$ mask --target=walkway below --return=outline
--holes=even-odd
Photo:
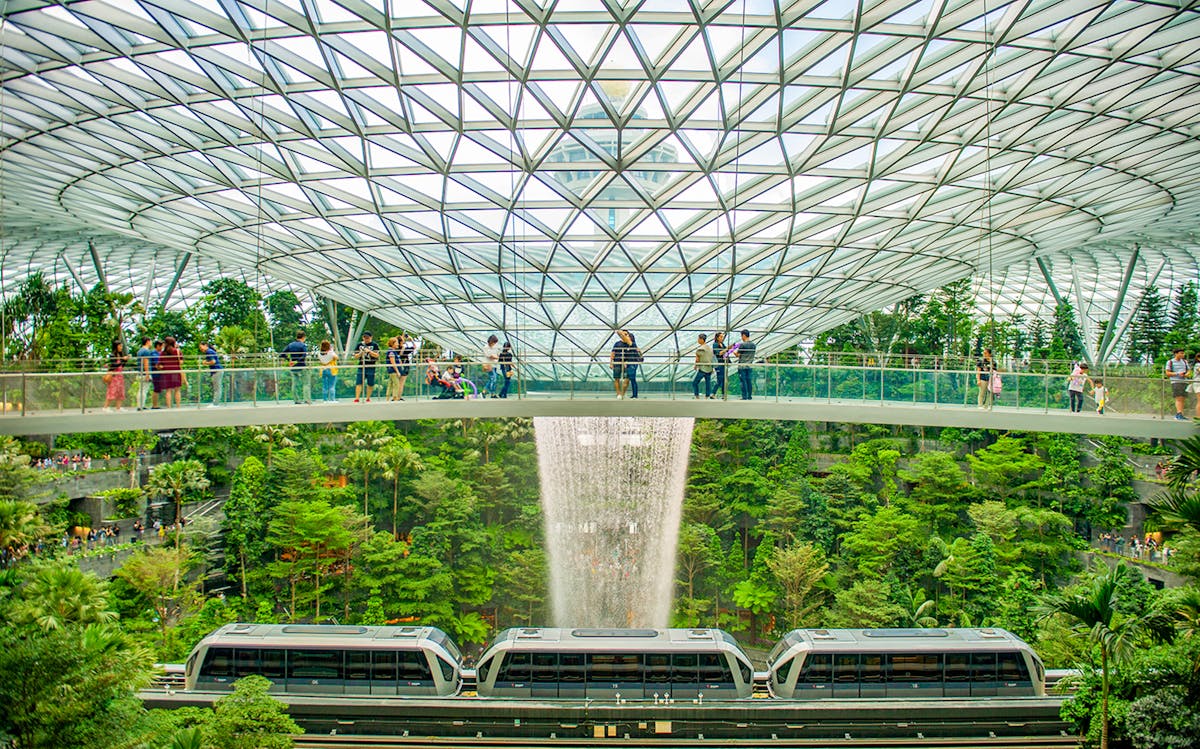
[[[347,401],[298,405],[289,403],[231,404],[214,407],[108,412],[98,409],[66,411],[41,411],[0,416],[0,434],[23,435],[146,429],[159,431],[184,428],[293,423],[319,423],[382,420],[445,419],[556,416],[561,417],[627,416],[781,420],[817,422],[909,425],[913,426],[1115,435],[1142,438],[1184,439],[1200,433],[1200,423],[1155,417],[1007,407],[986,411],[970,406],[805,398],[756,398],[751,401],[696,400],[689,398],[645,397],[634,400],[529,392],[521,398],[474,400],[409,399],[402,402],[375,401],[357,404]]]

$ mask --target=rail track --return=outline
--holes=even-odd
[[[296,746],[305,749],[462,749],[544,749],[548,747],[599,747],[606,741],[619,741],[622,748],[641,747],[652,749],[677,749],[707,747],[763,747],[767,743],[762,739],[748,740],[726,739],[556,739],[534,740],[526,739],[446,738],[372,736],[327,736],[305,735],[296,738]],[[1079,747],[1079,738],[1071,736],[1031,736],[970,739],[907,738],[885,739],[772,739],[768,746],[784,749],[950,749],[1065,749]]]

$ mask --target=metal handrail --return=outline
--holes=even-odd
[[[909,367],[787,363],[759,361],[748,367],[756,398],[782,400],[809,399],[887,404],[922,404],[935,408],[975,406],[980,397],[976,370]],[[181,370],[189,385],[181,391],[181,403],[194,406],[209,403],[253,405],[293,401],[320,401],[326,366],[311,362],[293,367],[281,361],[264,367],[223,369],[215,381],[209,369],[191,366]],[[86,372],[0,373],[0,417],[51,412],[85,412],[105,406],[108,386],[102,379],[107,372],[99,370]],[[608,356],[517,358],[508,398],[566,397],[570,399],[606,397],[614,393],[613,372]],[[650,355],[637,363],[636,378],[646,397],[687,398],[702,387],[708,391],[718,380],[717,370],[725,367],[723,398],[737,398],[741,377],[736,363],[715,362],[712,377],[692,385],[696,370],[691,355]],[[1001,391],[993,396],[997,407],[1046,411],[1066,407],[1066,374],[1000,371]],[[1168,418],[1175,412],[1165,377],[1106,374],[1104,379],[1112,393],[1110,412]],[[406,399],[445,397],[443,385],[426,381],[430,359],[406,365],[409,370],[401,395]],[[464,372],[463,397],[482,394],[486,377],[482,362],[461,362]],[[343,399],[352,394],[361,366],[342,362],[333,383],[335,394]],[[124,407],[138,403],[137,389],[151,385],[134,368],[118,373],[125,387]],[[383,363],[367,367],[375,373],[374,398],[385,399],[390,375]],[[442,372],[456,363],[441,360],[432,362]]]

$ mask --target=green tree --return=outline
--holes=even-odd
[[[1043,617],[1060,616],[1067,620],[1078,636],[1084,638],[1099,651],[1102,688],[1100,749],[1109,749],[1109,700],[1110,668],[1113,663],[1125,660],[1132,654],[1136,640],[1147,626],[1147,620],[1143,617],[1120,613],[1118,597],[1126,565],[1122,564],[1112,568],[1106,568],[1083,582],[1079,587],[1044,597],[1042,604]]]
[[[1002,436],[993,444],[967,456],[975,482],[983,490],[997,497],[1010,497],[1033,488],[1044,466],[1044,461],[1036,454],[1028,451],[1026,441],[1016,437]]]
[[[362,490],[363,514],[369,516],[370,478],[372,472],[383,469],[383,461],[380,453],[372,449],[356,449],[347,454],[342,463],[342,468],[348,473],[357,473],[362,475]]]
[[[898,472],[899,477],[912,487],[909,493],[911,511],[919,518],[930,525],[935,533],[954,526],[963,503],[962,499],[968,488],[963,470],[953,454],[945,451],[925,451],[914,456],[907,470],[903,469]]]
[[[39,515],[37,506],[29,502],[0,499],[0,549],[16,550],[23,545],[32,543],[45,534],[48,530]]]
[[[424,468],[419,456],[406,438],[399,437],[388,442],[378,453],[378,466],[384,478],[393,482],[392,535],[398,537],[399,493],[400,482]],[[366,514],[366,500],[364,496],[364,514]]]
[[[173,502],[175,509],[175,522],[182,522],[182,507],[186,499],[201,493],[208,489],[210,485],[203,466],[198,460],[182,460],[158,465],[151,469],[146,488],[147,495],[154,498],[166,498]]]
[[[20,624],[29,624],[46,631],[63,629],[75,625],[103,624],[115,621],[117,616],[109,607],[107,585],[93,574],[81,571],[71,560],[39,564],[22,588],[11,613],[12,620]]]
[[[783,623],[787,630],[811,626],[817,623],[815,614],[825,601],[825,592],[820,588],[830,567],[822,550],[809,543],[804,543],[776,549],[766,562],[782,591]]]
[[[902,607],[890,600],[891,589],[888,584],[878,580],[857,580],[848,588],[841,588],[835,595],[834,605],[829,615],[830,626],[852,628],[873,628],[894,626],[905,619],[906,613]]]
[[[1144,362],[1153,363],[1162,357],[1168,330],[1168,315],[1167,303],[1156,286],[1149,286],[1145,290],[1139,300],[1129,335],[1129,339],[1126,351],[1131,362]]]
[[[1173,347],[1189,347],[1193,345],[1200,333],[1200,308],[1198,308],[1198,288],[1196,282],[1189,281],[1180,285],[1170,316],[1170,330],[1164,343]]]
[[[266,497],[266,469],[263,463],[254,456],[248,456],[237,469],[234,474],[229,498],[223,507],[224,517],[223,526],[227,565],[235,571],[240,584],[242,597],[246,598],[248,594],[248,569],[259,561],[266,549],[267,510]]]
[[[914,571],[923,546],[922,534],[919,522],[911,516],[893,507],[881,507],[873,514],[864,516],[853,524],[852,531],[844,536],[841,544],[843,552],[864,577],[878,579],[893,574],[902,579]]]
[[[214,706],[214,715],[204,727],[205,747],[213,749],[289,749],[295,745],[292,736],[304,732],[288,715],[286,706],[268,693],[272,683],[264,677],[252,675],[234,682],[232,693],[217,700]]]
[[[292,619],[300,618],[299,603],[313,602],[313,618],[320,621],[322,595],[330,586],[330,571],[337,563],[341,552],[353,542],[351,528],[354,512],[348,507],[335,507],[322,500],[314,501],[286,501],[274,508],[268,528],[267,542],[278,551],[278,561],[271,565],[272,570],[287,581]],[[301,600],[301,583],[311,581],[311,587]]]
[[[64,747],[93,747],[100,749],[127,747],[148,736],[138,736],[141,708],[134,692],[149,683],[151,657],[130,637],[111,627],[93,623],[86,626],[67,626],[47,631],[8,627],[0,628],[0,735],[10,735],[20,749],[60,749]]]
[[[161,643],[165,647],[167,643],[168,630],[199,605],[201,599],[198,580],[189,579],[188,573],[196,563],[194,556],[187,548],[160,547],[139,549],[114,573],[148,600],[158,621]]]
[[[247,430],[255,442],[264,446],[266,453],[266,469],[272,469],[273,450],[296,447],[299,443],[297,437],[300,429],[293,424],[268,425],[251,425]]]
[[[1061,345],[1066,356],[1073,360],[1077,360],[1083,357],[1084,351],[1083,339],[1075,311],[1070,302],[1062,301],[1055,306],[1053,325],[1054,342]]]

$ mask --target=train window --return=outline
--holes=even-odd
[[[201,676],[210,677],[229,677],[233,675],[233,648],[209,648],[204,662],[201,669]]]
[[[568,683],[583,683],[585,679],[585,657],[583,653],[575,652],[564,652],[559,655],[559,677],[561,682]]]
[[[424,651],[414,650],[403,650],[398,652],[398,672],[400,681],[427,681],[432,680],[432,673]]]
[[[371,677],[371,651],[351,650],[345,651],[345,678],[349,680],[369,680]]]
[[[372,679],[376,681],[397,681],[396,653],[389,651],[374,651],[371,653],[372,663]]]
[[[503,655],[498,675],[496,679],[497,683],[504,682],[525,682],[530,680],[530,653],[507,652]]]
[[[537,682],[558,682],[558,653],[532,653],[531,672],[531,680]]]
[[[648,683],[668,683],[671,679],[671,657],[669,653],[648,653],[644,655],[645,661],[645,681]]]
[[[702,683],[733,683],[734,679],[728,661],[723,653],[700,653],[699,658],[699,675]]]
[[[929,682],[942,680],[941,671],[940,656],[936,654],[919,654],[891,654],[890,659],[890,681],[897,682]]]
[[[455,666],[441,657],[434,657],[441,671],[444,682],[451,682],[454,680],[455,672]]]
[[[850,654],[840,653],[834,655],[834,667],[833,678],[835,682],[852,683],[858,681],[858,672],[859,654]]]
[[[832,667],[831,669],[832,658],[831,654],[816,654],[810,653],[804,660],[802,670],[798,678],[798,683],[827,683],[831,680]]]
[[[1030,677],[1026,665],[1020,653],[1014,652],[999,653],[998,664],[999,680],[1009,682],[1030,682]]]
[[[793,664],[794,664],[796,658],[792,658],[785,661],[776,668],[776,681],[780,684],[786,684]]]
[[[640,654],[632,653],[597,653],[588,655],[587,681],[593,683],[629,683],[642,681],[641,662]]]
[[[260,673],[259,672],[258,651],[253,649],[240,648],[235,651],[234,668],[235,676],[239,678]]]
[[[260,651],[261,674],[266,678],[277,681],[285,678],[285,651],[282,649],[271,648]]]
[[[737,661],[742,680],[742,683],[748,685],[752,683],[753,677],[753,672],[750,665],[739,659]]]
[[[672,683],[692,684],[697,683],[699,675],[698,660],[698,655],[694,653],[672,654]]]
[[[197,658],[197,653],[193,652],[189,657],[186,662],[185,670],[185,674],[189,679],[193,672]]]
[[[342,679],[342,650],[288,650],[288,678],[295,679]]]
[[[970,653],[948,653],[944,655],[945,661],[945,680],[949,682],[966,682],[970,680],[971,676],[971,671],[970,667],[971,657]]]
[[[884,678],[884,673],[883,662],[884,658],[882,654],[865,653],[861,654],[860,675],[861,681],[869,683],[881,683]]]
[[[489,673],[491,665],[494,659],[486,659],[477,664],[476,670],[477,676],[477,683],[482,685],[487,683]]]
[[[976,682],[992,682],[996,680],[996,653],[977,653],[972,653],[972,680]]]

